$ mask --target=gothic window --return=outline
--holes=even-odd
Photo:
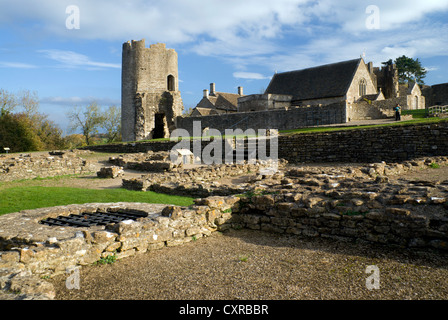
[[[175,91],[175,79],[173,75],[169,75],[167,78],[167,87],[168,91]]]
[[[366,90],[367,84],[365,79],[364,78],[359,81],[359,94],[361,97],[365,95],[366,95]]]

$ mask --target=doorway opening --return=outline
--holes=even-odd
[[[156,113],[155,116],[155,123],[152,139],[165,138],[165,114],[163,113]]]

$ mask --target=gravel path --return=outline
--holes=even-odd
[[[80,289],[68,290],[65,286],[66,276],[62,275],[51,280],[55,286],[58,300],[89,300],[106,299],[119,300],[176,299],[180,300],[255,299],[287,300],[292,299],[312,300],[321,299],[448,299],[448,255],[388,248],[363,244],[336,242],[324,239],[305,239],[250,230],[233,230],[223,233],[217,233],[182,246],[165,248],[117,261],[113,264],[83,267],[80,272]],[[367,290],[366,280],[372,273],[365,273],[368,265],[378,266],[380,289]]]

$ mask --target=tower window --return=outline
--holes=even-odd
[[[168,91],[175,91],[175,79],[173,75],[168,75],[167,80],[167,87]]]
[[[365,79],[361,79],[359,82],[359,94],[361,97],[365,95],[366,95],[366,90],[367,84]]]

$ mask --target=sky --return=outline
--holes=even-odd
[[[211,82],[216,83],[216,91],[237,93],[238,86],[242,86],[245,94],[263,93],[274,73],[295,70],[362,57],[378,67],[385,61],[405,55],[419,60],[428,71],[424,83],[431,85],[448,82],[448,0],[344,0],[340,1],[320,0],[184,0],[0,0],[0,88],[14,93],[24,90],[35,91],[39,98],[40,112],[45,113],[69,135],[67,113],[75,107],[85,106],[95,101],[104,108],[112,105],[121,106],[121,52],[124,41],[145,39],[147,46],[154,43],[164,43],[178,53],[179,86],[185,109],[194,108]]]

